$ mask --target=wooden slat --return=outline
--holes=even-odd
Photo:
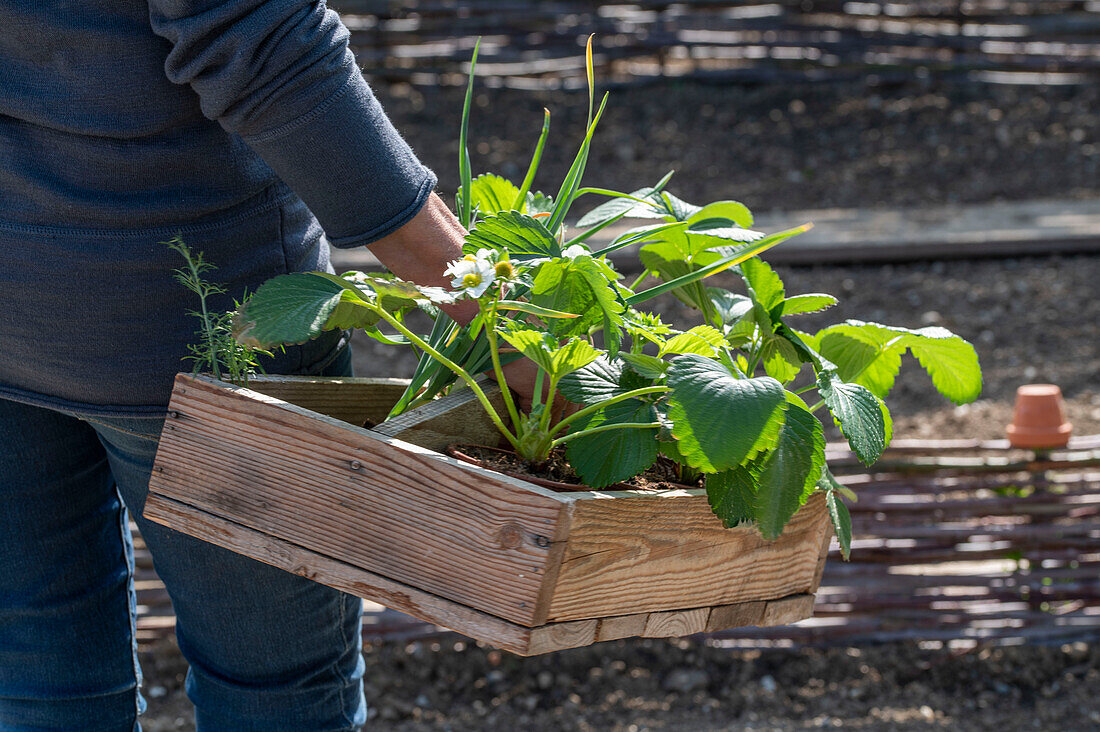
[[[171,499],[153,493],[148,498],[144,512],[146,518],[186,532],[190,535],[360,597],[374,601],[431,623],[442,625],[474,638],[488,640],[498,647],[520,654],[528,653],[531,630],[368,571],[275,538]]]
[[[361,427],[368,421],[377,424],[384,420],[409,383],[408,379],[347,377],[337,378],[323,378],[303,376],[252,376],[247,387],[252,390]]]
[[[447,396],[409,411],[376,427],[375,431],[380,434],[441,452],[451,443],[497,446],[503,438],[487,416],[483,407],[472,390],[465,388]],[[479,381],[484,393],[500,414],[505,414],[505,406],[500,390],[493,381],[486,378]]]
[[[760,625],[764,617],[767,601],[756,601],[722,606],[713,608],[707,623],[706,632],[712,632],[736,627]]]
[[[572,526],[548,618],[556,622],[602,616],[732,604],[814,591],[828,520],[823,495],[817,494],[797,513],[780,538],[769,543],[752,527],[726,529],[714,515],[701,491],[682,491],[663,494],[579,494],[572,516]]]
[[[670,637],[677,637],[702,632],[706,629],[711,608],[699,608],[691,610],[649,613],[642,636],[651,638]]]
[[[760,625],[767,626],[786,625],[807,618],[812,615],[815,598],[813,594],[801,594],[768,601]]]
[[[650,613],[640,613],[638,614],[612,617],[601,619],[597,633],[597,641],[607,641],[621,639],[643,635]]]
[[[550,569],[552,541],[569,500],[550,491],[328,418],[261,394],[199,377],[179,375],[170,408],[177,417],[167,420],[149,490],[300,546],[518,623],[531,626],[543,578]]]

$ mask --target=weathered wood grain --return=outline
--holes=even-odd
[[[358,378],[354,377],[324,378],[301,376],[260,375],[251,377],[248,385],[249,389],[349,423],[360,427],[369,421],[376,424],[384,420],[409,383],[408,379],[384,378]]]
[[[535,655],[633,636],[666,637],[709,630],[714,623],[706,620],[724,608],[707,608],[555,623],[529,628],[468,607],[257,531],[172,499],[153,493],[148,498],[144,513],[147,518],[235,552],[405,613],[520,655]],[[807,616],[793,617],[800,609],[812,606],[812,596],[800,596],[767,603],[777,607],[773,619],[790,622]],[[744,614],[727,613],[728,618],[748,617]],[[753,606],[765,603],[747,603]]]
[[[451,443],[496,446],[501,442],[502,437],[485,412],[483,407],[471,389],[464,388],[454,393],[409,411],[376,427],[376,431],[380,434],[441,452]],[[494,381],[483,377],[478,382],[486,396],[500,414],[505,415],[504,398]]]
[[[689,610],[660,612],[649,613],[642,636],[652,638],[685,636],[704,631],[712,608],[706,607]]]
[[[340,422],[264,395],[198,377],[179,376],[164,431],[150,490],[327,556],[518,623],[531,626],[543,578],[550,570],[552,540],[567,500],[550,491]]]
[[[602,616],[732,604],[814,591],[827,517],[823,495],[816,495],[797,513],[778,540],[768,542],[752,527],[726,529],[712,513],[702,491],[683,491],[660,494],[578,494],[563,562],[547,619],[556,622]]]
[[[706,631],[711,632],[738,627],[760,625],[764,617],[767,601],[754,601],[723,606],[713,607],[707,622]]]
[[[608,617],[601,619],[597,633],[597,641],[608,641],[644,635],[648,613],[640,613],[638,614]]]
[[[800,594],[768,601],[760,625],[767,626],[786,625],[812,616],[815,598],[814,594]]]

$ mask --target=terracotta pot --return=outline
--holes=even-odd
[[[1072,425],[1066,420],[1062,392],[1056,384],[1032,384],[1018,387],[1012,424],[1007,426],[1008,440],[1013,447],[1027,449],[1049,449],[1065,447],[1068,443],[1072,430]]]

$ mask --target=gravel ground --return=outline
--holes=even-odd
[[[1100,728],[1100,651],[1095,644],[981,649],[963,655],[902,644],[849,649],[744,651],[693,642],[633,640],[525,659],[454,641],[371,647],[365,651],[373,730],[623,731],[792,730],[828,727],[875,730],[1086,730]],[[670,168],[681,170],[671,189],[689,201],[737,198],[755,210],[855,206],[892,206],[1055,197],[1094,198],[1100,165],[1100,91],[1093,87],[1010,87],[926,84],[890,88],[842,85],[743,88],[673,83],[613,92],[585,183],[627,189],[654,182]],[[805,330],[852,317],[906,326],[945,325],[977,345],[987,384],[980,402],[964,407],[945,406],[913,361],[908,363],[890,400],[899,437],[1002,437],[1017,384],[1048,380],[1062,385],[1078,434],[1100,433],[1100,255],[855,267],[778,268],[790,293],[825,291],[840,297],[840,307],[803,320]],[[554,137],[539,184],[555,190],[578,138],[586,107],[582,95],[484,90],[477,95],[472,131],[475,172],[490,170],[518,178],[536,138],[544,105],[553,111]],[[377,88],[392,117],[426,162],[439,172],[444,193],[453,189],[461,89]],[[148,732],[195,729],[181,686],[186,665],[168,640],[143,654],[150,708],[143,724]],[[356,341],[356,364],[360,375],[404,375],[412,368],[408,354]],[[666,303],[668,319],[683,323],[689,314]],[[737,287],[731,276],[717,283]]]
[[[527,659],[464,643],[447,640],[366,648],[366,690],[371,718],[368,729],[408,732],[434,730],[509,732],[641,732],[647,730],[698,732],[725,730],[797,730],[823,728],[879,730],[1036,730],[1072,732],[1099,728],[1100,722],[1100,649],[1080,642],[1064,646],[989,648],[962,654],[898,644],[852,649],[733,651],[693,640],[617,642]],[[147,732],[194,729],[181,687],[185,666],[173,647],[166,645],[146,657],[158,665],[145,690],[156,687],[159,696],[151,700]]]
[[[752,87],[711,85],[684,81],[613,91],[594,141],[584,183],[627,190],[653,184],[670,169],[679,171],[669,189],[692,203],[730,198],[744,202],[751,210],[914,205],[1055,197],[1092,198],[1100,196],[1100,90],[1095,86],[1048,86],[1022,87],[935,82],[878,88],[854,83]],[[489,170],[517,180],[522,178],[541,126],[544,106],[552,113],[551,137],[536,186],[556,191],[581,139],[587,107],[583,92],[535,92],[481,88],[471,120],[471,155],[475,174]],[[396,85],[377,90],[386,108],[423,160],[437,171],[443,192],[452,193],[457,183],[457,129],[464,90]]]

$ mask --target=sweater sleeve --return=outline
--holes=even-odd
[[[299,195],[318,219],[332,244],[342,248],[371,243],[402,226],[420,210],[436,184],[436,177],[419,160],[391,123],[365,81],[348,46],[349,33],[336,14],[326,9],[324,0],[149,0],[151,29],[172,44],[164,68],[171,82],[190,85],[198,95],[203,114],[242,138]]]

